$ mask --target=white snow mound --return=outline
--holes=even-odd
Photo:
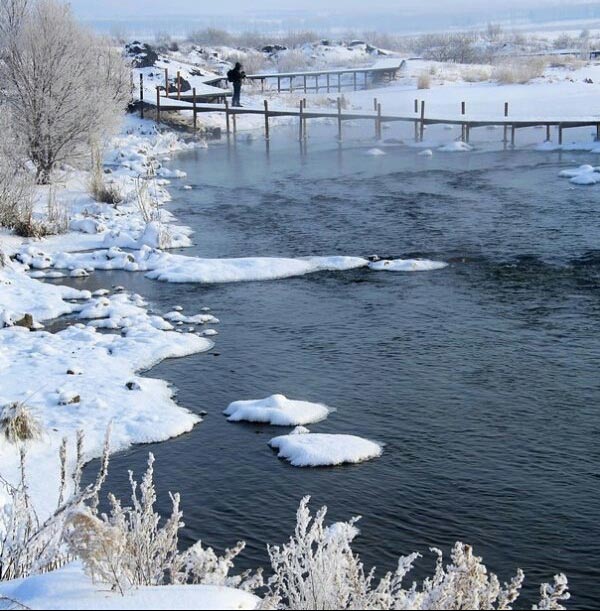
[[[229,421],[236,422],[243,421],[265,423],[277,426],[299,426],[314,423],[326,419],[331,410],[325,405],[303,401],[291,400],[281,394],[275,394],[265,399],[257,400],[238,401],[231,403],[224,412]]]
[[[424,259],[399,259],[395,260],[382,260],[369,263],[369,268],[374,271],[388,271],[405,272],[426,271],[430,271],[442,269],[448,266],[448,264],[444,262]]]
[[[278,457],[287,459],[293,466],[302,467],[332,466],[347,463],[358,463],[379,457],[384,450],[380,444],[357,436],[341,434],[329,434],[307,433],[280,436],[272,439],[269,443],[271,447],[278,450]]]

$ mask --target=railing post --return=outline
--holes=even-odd
[[[548,123],[546,126],[546,141],[549,142],[550,142],[551,138],[550,133],[550,126]]]
[[[516,135],[516,128],[514,124],[511,127],[511,147],[513,148],[515,147]]]
[[[193,91],[193,126],[194,130],[197,130],[197,103],[196,92],[196,88],[193,88],[192,93]]]
[[[165,79],[165,93],[166,97],[169,97],[169,85],[168,68],[166,68],[164,69]]]
[[[265,98],[264,102],[264,106],[265,126],[265,138],[267,141],[270,139],[269,128],[269,115],[268,106],[268,102]]]
[[[423,142],[424,138],[425,120],[424,122],[425,116],[425,102],[423,99],[421,102],[420,124],[420,129],[419,138],[420,142]]]
[[[377,103],[377,120],[378,136],[378,140],[382,140],[382,114],[381,103]]]
[[[318,73],[315,77],[315,93],[318,93],[319,89],[319,75]]]
[[[505,124],[504,129],[504,143],[505,145],[508,141],[508,125]],[[507,118],[509,113],[509,103],[505,101],[504,106],[504,117]]]
[[[563,128],[561,124],[559,124],[558,129],[559,145],[562,145],[563,143]]]
[[[302,142],[303,140],[303,129],[304,125],[303,108],[303,101],[301,100],[299,104],[299,141]]]
[[[140,73],[140,108],[141,118],[144,119],[144,84],[143,73]]]
[[[366,70],[364,73],[364,87],[366,91],[368,88],[368,73]]]
[[[281,77],[278,76],[277,79],[278,93],[281,93]]]
[[[177,99],[180,100],[181,98],[181,74],[179,70],[177,73]]]
[[[304,92],[306,95],[307,91],[307,77],[305,73],[303,76],[303,86]]]
[[[293,91],[293,76],[290,76],[289,90],[291,94]]]
[[[374,111],[377,111],[378,104],[378,100],[375,96],[374,101]]]
[[[160,87],[158,86],[156,87],[157,107],[156,120],[157,124],[160,124],[161,118],[161,112]]]
[[[353,74],[353,79],[354,91],[357,91],[357,74],[355,71]]]
[[[463,123],[461,127],[461,140],[464,141],[467,139],[467,127],[466,123]],[[466,104],[463,100],[461,103],[461,114],[463,118],[466,113]]]
[[[326,76],[326,79],[327,93],[330,93],[330,76],[329,71]]]
[[[342,140],[342,101],[340,97],[337,98],[338,124],[338,140],[341,144]]]

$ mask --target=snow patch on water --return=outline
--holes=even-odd
[[[376,271],[414,272],[421,271],[432,271],[445,268],[449,265],[445,262],[422,259],[397,259],[395,260],[383,260],[371,262],[369,264],[369,269]]]
[[[270,446],[278,451],[278,457],[287,459],[293,466],[304,467],[333,466],[348,463],[358,463],[379,457],[383,451],[383,447],[379,444],[370,440],[352,435],[335,434],[305,433],[287,435],[276,437],[269,442]]]
[[[246,421],[251,422],[266,423],[277,426],[293,426],[304,425],[318,422],[327,418],[331,409],[322,404],[306,402],[306,401],[291,400],[280,393],[261,400],[251,400],[237,401],[230,404],[224,412],[230,422]]]
[[[559,173],[559,176],[565,178],[569,178],[571,183],[584,186],[597,184],[600,180],[600,169],[590,165],[586,164],[578,167],[564,170]]]
[[[464,142],[460,141],[456,141],[451,143],[445,144],[439,147],[437,151],[454,153],[459,152],[468,152],[473,150],[472,146]]]

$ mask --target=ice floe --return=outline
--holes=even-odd
[[[446,268],[448,264],[444,262],[424,259],[396,259],[394,260],[386,260],[374,261],[369,263],[369,269],[376,271],[414,272],[419,271],[432,271]]]
[[[600,180],[600,169],[591,165],[586,164],[575,168],[566,169],[560,172],[558,176],[565,178],[569,178],[571,183],[584,186],[597,184]]]
[[[292,434],[276,437],[269,442],[270,446],[278,451],[278,456],[287,460],[294,466],[301,467],[333,466],[348,463],[358,463],[379,457],[383,451],[383,447],[379,444],[370,440],[352,435],[312,433],[307,432],[299,434]]]
[[[330,412],[330,408],[322,404],[296,400],[291,400],[281,394],[275,394],[265,399],[259,400],[244,400],[231,403],[224,412],[229,421],[236,422],[243,421],[265,423],[278,426],[295,426],[315,423],[326,419]]]
[[[468,152],[473,150],[472,146],[462,141],[455,141],[441,146],[436,150],[443,152]]]

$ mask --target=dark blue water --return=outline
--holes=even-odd
[[[181,221],[196,229],[196,245],[188,254],[215,257],[262,255],[349,255],[422,256],[451,262],[448,269],[426,273],[376,273],[365,270],[319,274],[281,281],[208,286],[159,284],[127,273],[95,274],[87,285],[123,284],[146,296],[158,311],[181,303],[190,313],[209,305],[221,320],[215,349],[210,353],[164,363],[150,373],[174,383],[179,403],[195,411],[207,410],[206,420],[188,435],[154,447],[161,510],[168,511],[168,490],[182,492],[186,542],[198,539],[221,549],[243,538],[249,543],[239,567],[266,564],[265,544],[284,542],[292,531],[298,501],[309,493],[315,506],[328,504],[332,520],[364,515],[356,547],[366,564],[393,570],[397,556],[436,545],[447,551],[456,540],[470,542],[500,579],[509,579],[519,566],[527,573],[526,601],[536,600],[538,584],[560,570],[569,574],[575,608],[592,608],[600,597],[600,467],[600,273],[599,188],[576,188],[556,175],[563,166],[590,161],[587,155],[542,154],[526,151],[436,155],[427,160],[404,148],[390,149],[385,157],[368,157],[363,146],[336,148],[330,139],[313,141],[304,155],[284,130],[266,156],[262,140],[182,154],[172,164],[188,172],[192,192],[174,186],[172,209]],[[323,469],[296,469],[277,459],[267,443],[281,428],[228,423],[220,412],[233,400],[265,397],[274,393],[330,404],[339,410],[311,430],[359,434],[386,444],[382,458],[361,465]],[[115,457],[107,488],[127,496],[127,468],[142,473],[149,448],[145,445]]]

